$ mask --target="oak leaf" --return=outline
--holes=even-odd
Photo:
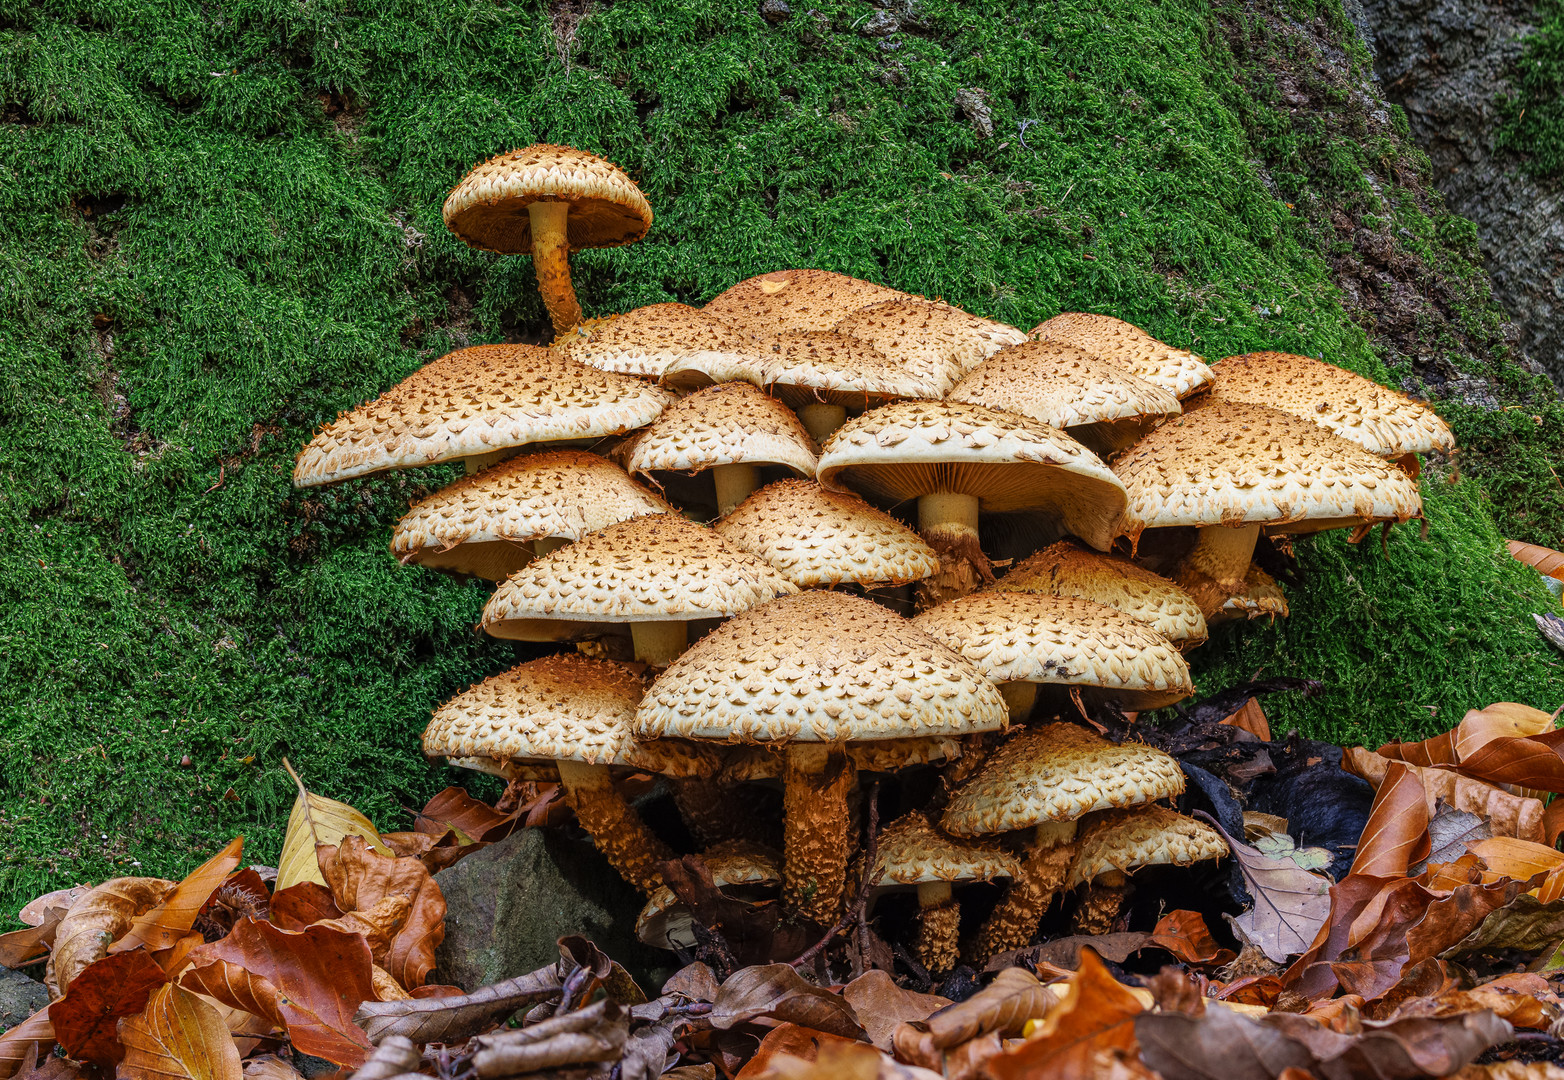
[[[383,855],[391,856],[392,852],[380,839],[379,834],[372,822],[352,806],[309,792],[285,760],[285,764],[297,787],[297,794],[287,825],[273,890],[281,891],[304,880],[326,885],[316,857],[316,847],[340,845],[346,836],[356,836]]]
[[[117,1073],[120,1080],[241,1080],[243,1074],[238,1052],[222,1017],[196,995],[173,984],[166,984],[153,993],[143,1013],[119,1021],[119,1037],[126,1051]]]
[[[94,1063],[105,1069],[113,1069],[124,1053],[115,1031],[120,1018],[141,1014],[153,992],[167,981],[163,969],[143,951],[109,956],[90,965],[77,975],[66,995],[49,1005],[49,1016],[57,1040],[71,1058]]]
[[[1099,1055],[1116,1050],[1136,1051],[1135,1021],[1144,1008],[1138,996],[1112,978],[1102,961],[1089,950],[1082,953],[1080,968],[1066,981],[1058,1008],[1050,1012],[1033,1035],[1015,1048],[989,1060],[985,1069],[996,1080],[1023,1080],[1043,1074],[1059,1080],[1089,1080],[1095,1073]]]
[[[77,899],[58,927],[46,977],[53,996],[58,997],[67,992],[72,979],[89,965],[103,957],[112,943],[130,930],[134,919],[160,903],[175,886],[174,882],[156,878],[129,877],[111,879]]]

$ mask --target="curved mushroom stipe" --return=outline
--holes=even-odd
[[[827,926],[836,920],[845,894],[847,865],[851,847],[849,799],[855,788],[855,768],[841,748],[819,743],[793,743],[787,748],[784,797],[784,881],[782,897],[784,911]]]
[[[573,288],[568,258],[569,250],[566,226],[571,204],[564,202],[538,200],[527,207],[531,222],[532,253],[538,286],[557,338],[568,337],[581,322],[582,313]]]
[[[1020,873],[1012,882],[974,940],[969,952],[973,960],[981,965],[996,954],[1027,946],[1036,933],[1040,920],[1054,897],[1063,888],[1076,853],[1076,844],[1072,841],[1048,847],[1035,846],[1023,864]]]
[[[672,850],[651,832],[615,785],[606,767],[562,760],[556,763],[568,801],[582,826],[608,861],[621,876],[647,894],[663,883],[657,866],[676,857]]]

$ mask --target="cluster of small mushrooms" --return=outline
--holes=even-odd
[[[669,302],[584,321],[570,284],[569,251],[637,241],[653,221],[646,198],[616,165],[568,147],[537,145],[478,165],[445,200],[445,222],[468,245],[501,253],[530,252],[556,335],[552,348],[492,344],[453,351],[321,430],[297,458],[296,486],[462,459],[469,475],[413,505],[393,531],[398,560],[498,582],[481,623],[491,636],[559,644],[555,652],[484,680],[438,708],[424,735],[425,753],[507,778],[555,781],[608,860],[650,898],[639,929],[658,945],[689,944],[689,921],[658,870],[677,854],[623,796],[627,774],[661,774],[718,887],[779,899],[785,917],[830,926],[847,901],[849,878],[917,891],[915,954],[934,973],[1029,943],[1052,900],[1073,890],[1076,927],[1096,932],[1113,926],[1134,869],[1220,858],[1228,849],[1218,833],[1166,805],[1185,785],[1175,760],[1133,740],[1116,745],[1080,721],[1104,702],[1130,714],[1171,705],[1194,692],[1184,652],[1202,643],[1212,621],[1287,614],[1280,585],[1252,564],[1257,539],[1420,518],[1416,454],[1451,449],[1451,432],[1425,405],[1316,359],[1271,352],[1232,357],[1212,366],[1108,315],[1063,313],[1026,332],[940,302],[824,270],[787,269],[740,282],[699,308]],[[901,813],[877,836],[873,866],[853,862],[866,777],[892,775]],[[1009,879],[987,919],[962,941],[955,885]]]

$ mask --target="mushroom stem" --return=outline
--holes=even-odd
[[[1000,692],[1005,702],[1012,723],[1018,723],[1025,720],[1030,714],[1038,696],[1038,684],[1034,682],[1007,682],[999,685]]]
[[[1110,870],[1087,883],[1085,895],[1074,919],[1075,933],[1085,935],[1100,935],[1110,933],[1120,914],[1130,889],[1129,879],[1122,871]]]
[[[1277,617],[1286,617],[1289,613],[1288,604],[1280,586],[1274,579],[1257,567],[1250,565],[1243,586],[1233,595],[1227,598],[1218,612],[1206,621],[1211,624],[1242,619],[1253,619],[1268,615],[1273,620]]]
[[[782,899],[785,912],[828,926],[837,918],[845,888],[846,869],[850,847],[848,802],[855,778],[853,766],[841,748],[819,743],[792,743],[786,750],[784,801],[784,879]]]
[[[1195,599],[1208,619],[1220,611],[1227,600],[1244,592],[1245,578],[1260,530],[1260,524],[1256,523],[1232,528],[1221,526],[1209,526],[1199,530],[1195,544],[1182,560],[1176,570],[1175,581]]]
[[[1055,894],[1062,889],[1076,854],[1074,821],[1040,823],[1036,828],[1033,845],[1020,871],[981,929],[972,947],[973,958],[981,963],[1000,953],[1026,946],[1035,934],[1040,920]]]
[[[953,968],[959,957],[958,939],[960,915],[959,907],[952,897],[952,885],[948,882],[919,882],[917,889],[919,908],[919,924],[914,949],[917,959],[931,973],[942,973]]]
[[[952,493],[935,493],[920,497],[918,501],[919,531],[940,556],[941,568],[935,575],[919,584],[920,608],[926,608],[970,594],[982,584],[992,583],[994,578],[989,561],[983,553],[978,539],[979,499],[975,496]]]
[[[663,883],[657,868],[660,863],[676,857],[670,848],[650,831],[615,786],[608,767],[575,761],[557,761],[560,781],[578,820],[616,871],[647,894]]]
[[[528,205],[530,220],[534,267],[541,295],[557,336],[568,334],[581,322],[582,314],[572,285],[568,258],[569,250],[566,227],[570,204],[565,202],[539,200]]]
[[[509,447],[481,454],[467,456],[463,459],[466,475],[472,475],[513,456],[519,452],[520,447]]]
[[[544,557],[552,552],[569,544],[570,540],[564,537],[549,536],[535,539],[532,544],[535,557],[540,558]]]
[[[822,444],[838,429],[845,423],[846,411],[845,406],[823,403],[812,403],[799,409],[797,415],[807,431],[817,444]]]
[[[760,485],[760,474],[757,466],[749,464],[725,464],[715,466],[712,471],[718,507],[719,516],[725,516],[741,503]]]
[[[675,803],[683,820],[702,848],[707,849],[725,841],[743,840],[775,846],[774,822],[767,815],[759,813],[741,784],[698,777],[691,777],[674,781],[672,786]]]
[[[631,623],[630,628],[635,659],[654,668],[666,668],[688,646],[687,625],[684,621],[652,621]]]

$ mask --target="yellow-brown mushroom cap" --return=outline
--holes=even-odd
[[[466,689],[436,710],[423,736],[423,750],[428,755],[531,761],[578,761],[594,765],[626,766],[677,776],[704,775],[716,766],[712,755],[689,743],[636,741],[630,725],[645,690],[645,681],[626,666],[574,655],[560,655],[527,662]]]
[[[1200,861],[1223,858],[1231,852],[1219,833],[1204,823],[1159,806],[1143,806],[1134,808],[1107,811],[1082,824],[1077,841],[1077,854],[1068,879],[1070,888],[1112,871],[1127,873],[1146,866],[1161,865],[1187,866]]]
[[[939,398],[942,383],[919,376],[869,343],[832,331],[793,331],[756,339],[753,355],[726,357],[711,353],[674,362],[663,375],[663,384],[687,393],[721,381],[740,380],[761,386],[793,410],[817,403],[862,409],[904,398]]]
[[[563,630],[554,623],[584,623],[581,632],[589,635],[609,623],[677,621],[726,617],[779,596],[797,592],[796,587],[764,561],[727,543],[710,530],[672,513],[627,520],[600,530],[527,565],[500,585],[484,609],[482,628],[492,635],[523,640],[557,640]]]
[[[674,398],[668,392],[636,379],[593,369],[549,350],[526,345],[488,345],[466,348],[432,361],[373,401],[343,414],[322,429],[297,457],[293,483],[299,488],[387,470],[417,467],[535,443],[598,438],[630,431],[652,422]]]
[[[642,475],[658,471],[697,472],[728,464],[775,465],[787,467],[802,477],[814,477],[818,449],[794,413],[749,382],[730,382],[713,386],[681,399],[670,406],[656,422],[634,436],[619,452],[629,472]]]
[[[940,882],[985,881],[1016,876],[1020,870],[1019,860],[999,846],[949,836],[934,828],[922,812],[913,811],[887,825],[877,838],[875,863],[871,879],[878,886],[905,885]]]
[[[538,144],[496,156],[473,168],[444,200],[443,217],[448,228],[471,247],[502,253],[531,252],[531,226],[527,206],[539,200],[570,203],[566,236],[571,249],[618,246],[640,240],[653,221],[652,210],[637,186],[618,166],[598,156],[566,146]]]
[[[969,370],[1001,349],[1026,341],[1026,334],[1019,329],[974,315],[947,304],[913,299],[883,301],[855,312],[836,325],[835,331],[869,344],[922,382],[937,388],[937,396],[943,397]]]
[[[1014,565],[992,588],[996,592],[1027,592],[1076,597],[1112,606],[1146,625],[1184,649],[1205,641],[1208,635],[1206,621],[1194,599],[1174,583],[1118,555],[1093,552],[1068,539],[1055,544]]]
[[[1217,401],[1165,423],[1115,461],[1114,468],[1130,496],[1122,533],[1137,537],[1142,527],[1317,523],[1313,526],[1406,520],[1421,515],[1421,501],[1416,482],[1391,463],[1295,415],[1263,406]]]
[[[1168,390],[1182,400],[1210,385],[1213,379],[1212,369],[1197,355],[1167,345],[1131,324],[1109,316],[1084,313],[1064,313],[1035,326],[1029,334],[1034,339],[1061,342],[1075,346],[1105,361],[1119,365],[1144,380]]]
[[[721,365],[751,361],[758,355],[756,342],[698,309],[676,303],[661,303],[627,311],[565,344],[564,353],[574,359],[601,370],[658,379],[672,366],[689,363]]]
[[[1447,424],[1425,404],[1364,377],[1316,359],[1278,352],[1258,352],[1227,358],[1215,366],[1216,380],[1212,392],[1215,399],[1263,405],[1297,415],[1364,447],[1373,454],[1388,457],[1453,449],[1456,441]]]
[[[1030,341],[1000,350],[971,370],[948,395],[950,401],[968,402],[1023,415],[1060,429],[1133,418],[1177,415],[1182,410],[1177,397],[1167,389],[1151,384],[1122,368],[1065,343]]]
[[[802,589],[849,583],[864,585],[907,583],[924,579],[939,570],[939,557],[917,533],[852,494],[829,491],[810,481],[786,480],[769,485],[754,493],[713,527],[720,537],[764,559]]]
[[[901,291],[834,272],[815,269],[794,269],[776,271],[741,281],[708,302],[703,310],[730,325],[756,336],[763,336],[794,331],[827,331],[857,309],[888,300],[914,298]]]
[[[929,494],[946,492],[974,496],[985,513],[1036,510],[1052,513],[1072,533],[1101,549],[1108,548],[1127,499],[1122,484],[1099,458],[1061,431],[1025,417],[964,403],[904,401],[877,408],[850,420],[829,439],[822,451],[817,475],[822,486],[835,490],[852,489],[894,503]]]
[[[646,737],[676,737],[748,742],[820,742],[838,744],[852,741],[967,734],[1003,728],[1008,720],[1004,702],[995,686],[952,650],[874,602],[828,591],[810,591],[769,603],[727,622],[691,646],[655,682],[637,711],[636,730]]]
[[[603,457],[582,451],[553,451],[509,459],[474,475],[466,476],[414,504],[394,529],[391,550],[401,561],[495,578],[484,570],[503,561],[516,567],[530,560],[531,553],[518,547],[546,537],[574,540],[622,520],[673,511],[664,500],[636,484],[625,472]],[[504,560],[496,558],[495,546],[504,549]]]
[[[952,834],[963,836],[989,835],[1027,828],[1048,822],[1074,821],[1091,812],[1140,805],[1181,794],[1186,783],[1176,760],[1166,753],[1138,743],[1112,744],[1078,725],[1057,723],[1012,734],[987,760],[978,774],[954,795],[943,816],[941,825]]]
[[[1114,699],[1133,710],[1161,708],[1194,693],[1187,663],[1174,645],[1143,623],[1114,608],[1091,600],[1023,592],[982,592],[948,601],[914,617],[913,623],[962,654],[995,683],[1030,682],[1068,686],[1094,692],[1088,696]]]

